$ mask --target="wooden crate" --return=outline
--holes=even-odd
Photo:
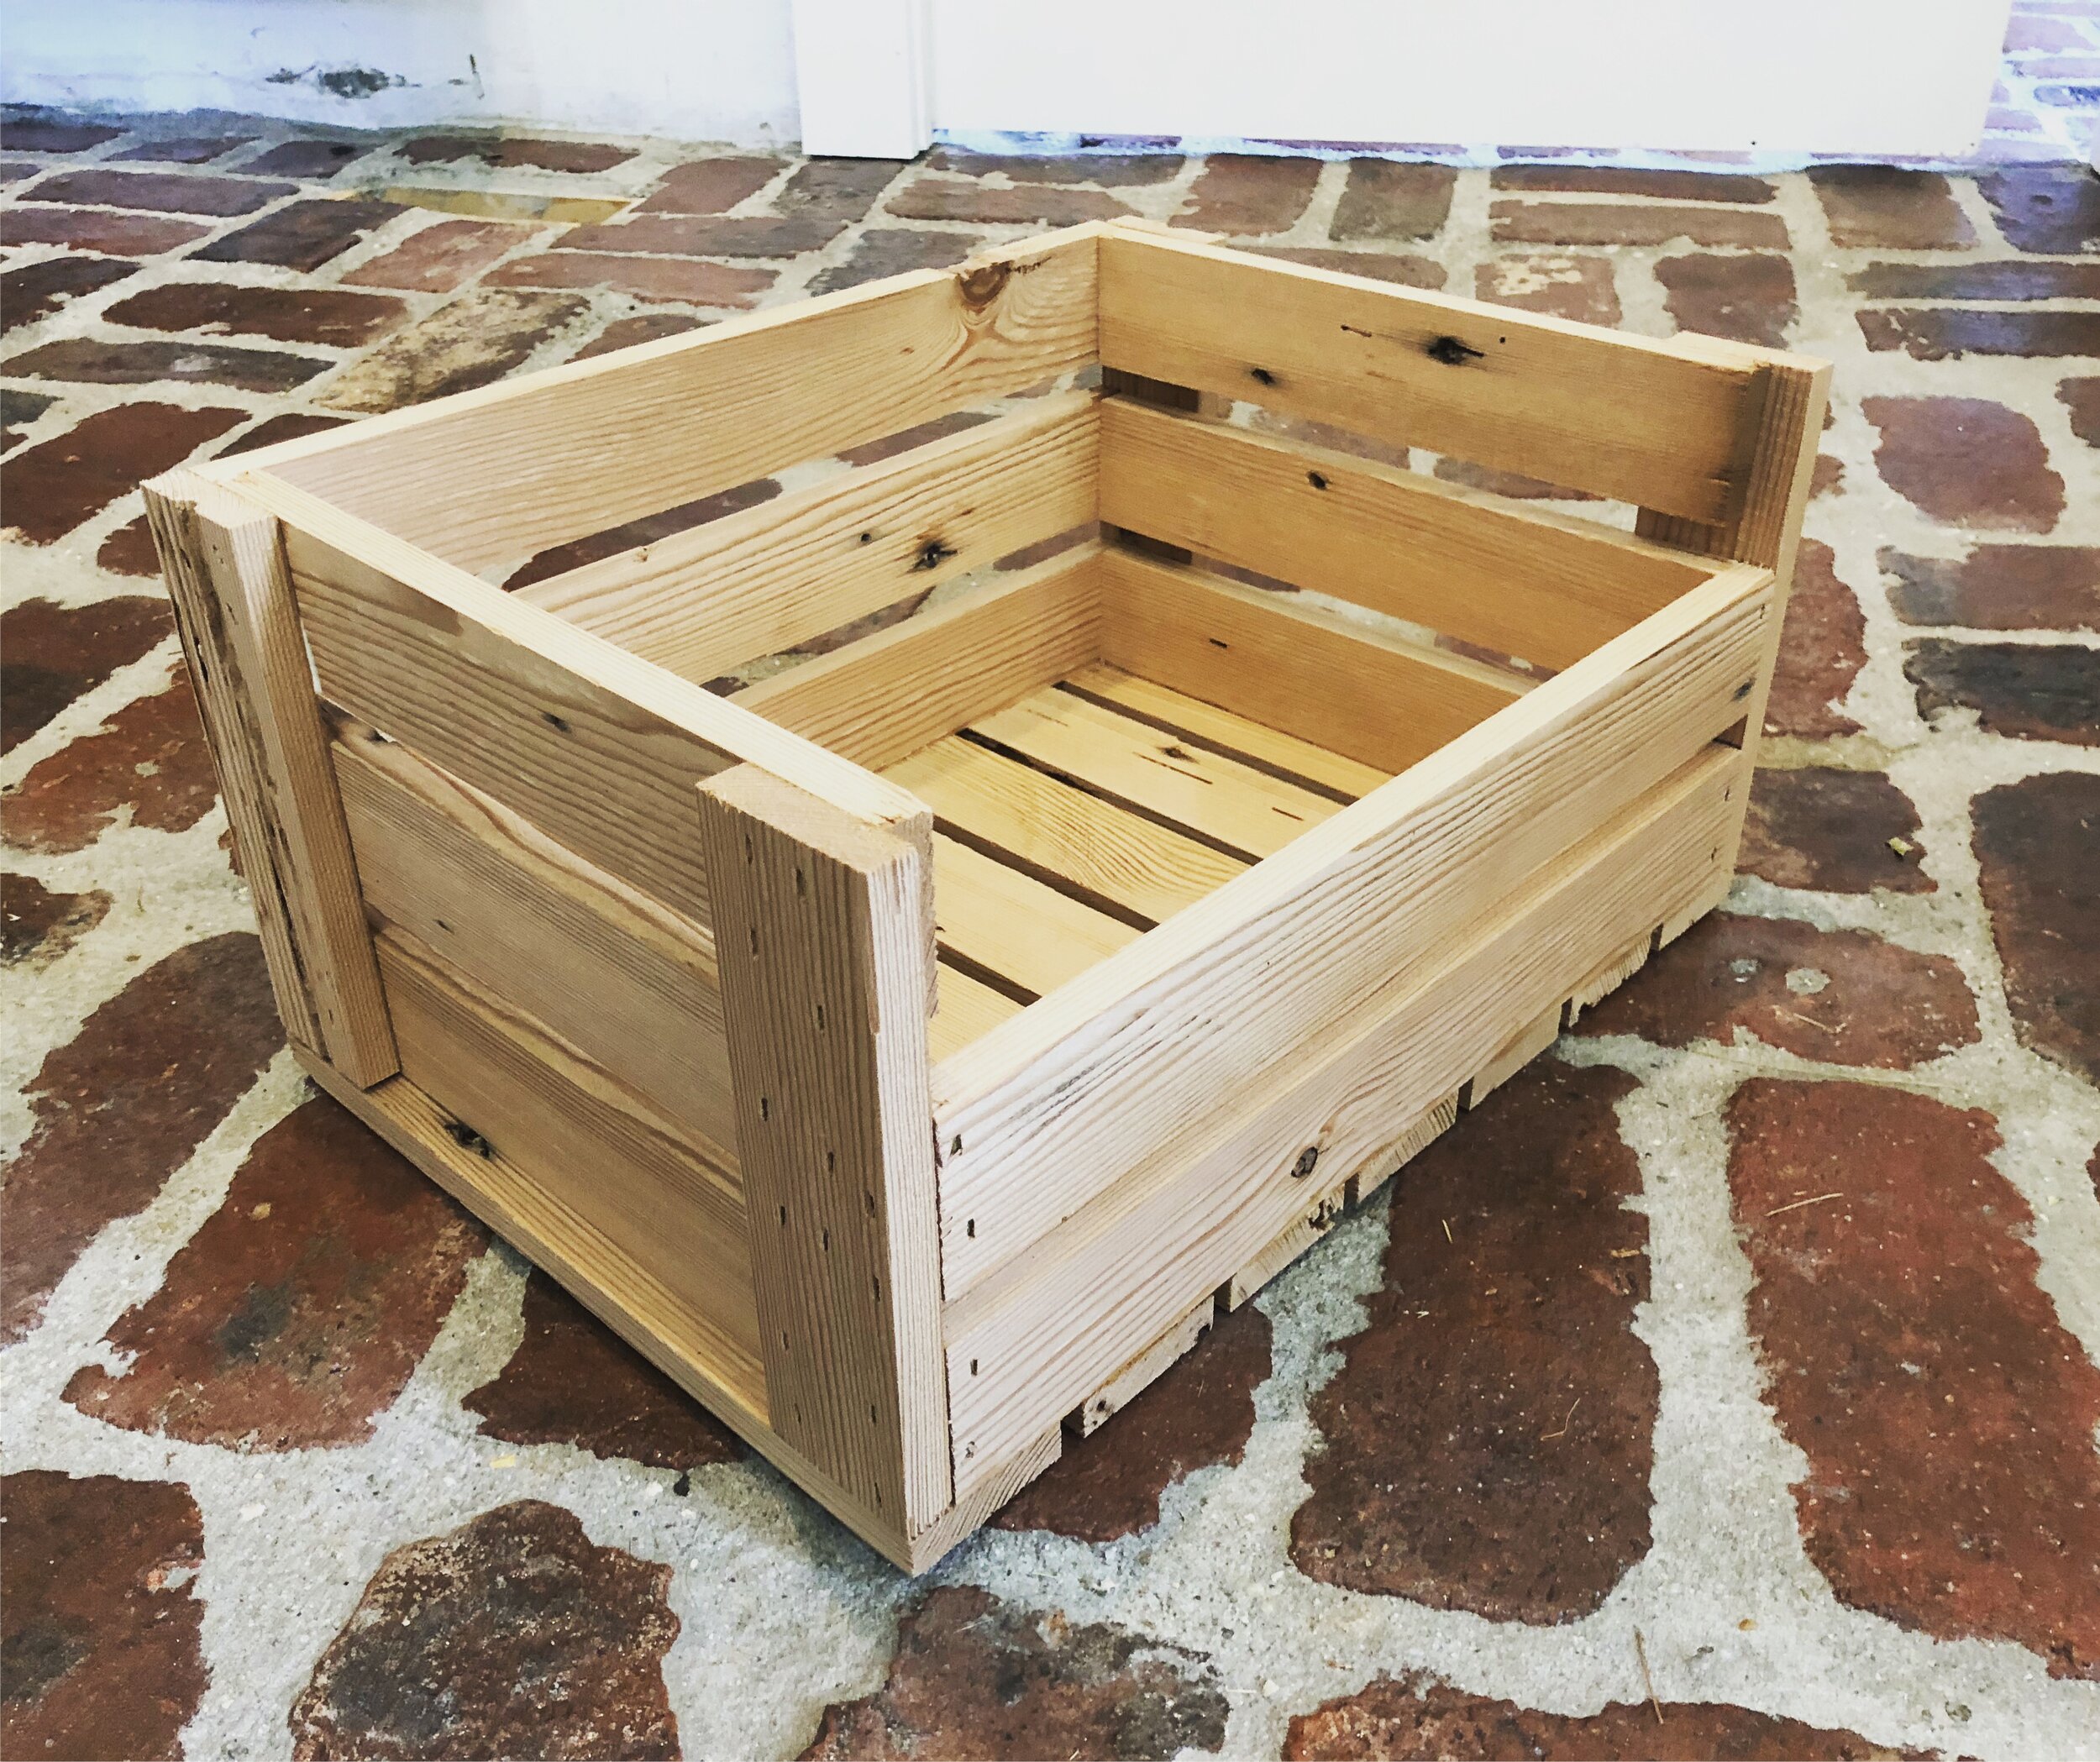
[[[1660,343],[1241,254],[1194,236],[1110,222],[727,323],[160,480],[149,503],[288,1032],[313,1078],[571,1290],[862,1536],[907,1569],[928,1565],[1195,1340],[1218,1303],[1237,1303],[1727,889],[1827,381],[1821,363],[1692,336]],[[1317,425],[1590,494],[1630,519],[1591,523],[1312,443]],[[787,470],[782,494],[668,536],[602,534]],[[936,587],[941,598],[902,622],[873,616]]]

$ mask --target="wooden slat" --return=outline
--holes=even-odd
[[[1141,808],[1215,842],[1249,861],[1266,857],[1338,810],[1336,803],[1205,750],[1184,746],[1173,737],[1074,695],[1047,688],[970,724],[970,732],[1118,802]]]
[[[1466,1104],[1468,1108],[1476,1105],[1530,1062],[1558,1039],[1567,1001],[1564,998],[1515,1030],[1494,1056],[1471,1077],[1466,1089]]]
[[[732,701],[858,763],[878,769],[1092,660],[1096,653],[1096,544],[1090,543],[975,590],[938,608],[745,689]]]
[[[1592,1007],[1620,987],[1645,965],[1651,952],[1653,936],[1644,936],[1599,964],[1599,968],[1570,991],[1567,1025],[1572,1029],[1583,1011]]]
[[[1323,1239],[1341,1219],[1347,1207],[1349,1182],[1346,1179],[1310,1204],[1255,1256],[1232,1273],[1218,1293],[1227,1310],[1237,1310]]]
[[[1693,592],[1324,825],[944,1063],[936,1104],[942,1146],[962,1141],[942,1167],[943,1238],[950,1294],[962,1292],[1204,1118],[1216,1099],[1259,1077],[1277,1048],[1293,1046],[1389,978],[1428,957],[1489,902],[1692,757],[1735,720],[1753,681],[1770,612],[1769,579],[1745,568]]]
[[[1128,1361],[1081,1404],[1075,1415],[1067,1417],[1066,1429],[1087,1437],[1100,1428],[1199,1344],[1217,1319],[1215,1300],[1208,1295],[1163,1335]]]
[[[928,1103],[927,1004],[935,985],[922,841],[870,828],[753,767],[738,767],[701,788],[699,823],[715,898],[742,1169],[751,1219],[753,1278],[774,1429],[877,1513],[885,1534],[907,1540],[953,1505],[939,1316],[941,1280]]]
[[[1514,674],[1345,625],[1287,595],[1252,588],[1114,549],[1102,558],[1101,648],[1105,662],[1392,773],[1404,770],[1517,699],[1525,685]]]
[[[937,1062],[953,1054],[1020,1011],[1021,1004],[943,962],[937,970],[937,1010],[929,1023],[931,1056]]]
[[[1063,684],[1147,723],[1290,779],[1302,780],[1348,800],[1360,798],[1386,781],[1389,773],[1103,663],[1078,669]]]
[[[1048,993],[1137,937],[1140,931],[937,831],[934,841],[936,926],[940,948],[1001,977],[1036,997]]]
[[[927,802],[937,815],[937,827],[1063,878],[1087,893],[1121,905],[1157,923],[1244,870],[1245,863],[1059,782],[1047,774],[960,737],[949,736],[885,771],[884,775]]]
[[[300,486],[472,572],[768,475],[783,467],[895,433],[986,399],[1026,390],[1092,360],[1095,350],[1096,231],[1085,227],[988,251],[953,270],[922,271],[715,325],[701,333],[547,371],[360,423],[354,433],[294,443],[240,463]]]
[[[1100,352],[1104,364],[1230,396],[1399,444],[1413,445],[1706,522],[1725,517],[1744,495],[1737,437],[1753,375],[1770,354],[1692,334],[1662,342],[1164,238],[1110,228],[1100,239]]]
[[[1406,1131],[1372,1161],[1363,1164],[1350,1179],[1351,1204],[1361,1205],[1410,1161],[1453,1125],[1459,1113],[1460,1091],[1455,1089],[1417,1115]]]
[[[778,653],[1095,518],[1097,439],[1095,395],[1078,391],[1048,398],[999,419],[750,510],[522,589],[519,596],[701,684],[752,659]]]
[[[302,634],[275,518],[216,485],[177,472],[147,487],[147,503],[202,719],[261,929],[266,962],[289,1039],[321,1051],[352,1081],[366,1087],[395,1072],[398,1062]]]
[[[726,1043],[712,941],[694,925],[567,851],[507,809],[397,745],[346,726],[332,751],[368,907],[384,921],[412,935],[490,991],[507,999],[648,1098],[696,1140],[712,1162],[733,1171],[735,1131]]]
[[[451,1114],[477,1151],[481,1143],[594,1229],[709,1323],[719,1335],[714,1356],[748,1361],[758,1356],[757,1321],[743,1200],[735,1177],[633,1090],[552,1035],[544,1025],[481,989],[416,939],[391,929],[376,938],[380,960],[401,1047],[402,1075]]]
[[[1515,507],[1500,499],[1370,461],[1110,399],[1101,408],[1101,519],[1215,559],[1344,599],[1554,669],[1564,668],[1705,578],[1711,571],[1661,547],[1589,522]]]
[[[286,523],[286,551],[320,684],[330,700],[501,801],[590,861],[703,925],[709,923],[705,872],[688,829],[693,785],[742,760],[758,763],[869,825],[905,825],[922,816],[922,809],[891,784],[743,710],[292,489],[255,480]]]
[[[1748,784],[1741,753],[1714,746],[1498,904],[1436,961],[1409,972],[1297,1042],[1271,1045],[1273,1060],[1261,1083],[1208,1095],[1210,1125],[1168,1144],[995,1277],[948,1307],[958,1486],[968,1488],[970,1463],[998,1457],[1095,1387],[1134,1339],[1165,1328],[1203,1293],[1257,1258],[1305,1203],[1295,1170],[1308,1147],[1332,1183],[1382,1159],[1453,1080],[1493,1056],[1511,1015],[1539,1013],[1643,921],[1709,886],[1734,795]]]

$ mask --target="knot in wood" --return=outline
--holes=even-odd
[[[1446,364],[1460,365],[1467,360],[1484,358],[1484,352],[1473,348],[1455,336],[1443,335],[1435,338],[1426,347],[1425,352],[1432,358]]]
[[[1320,1151],[1317,1146],[1308,1146],[1300,1151],[1293,1167],[1293,1178],[1303,1179],[1312,1172],[1319,1160]]]

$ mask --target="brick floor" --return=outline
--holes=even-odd
[[[8,1754],[759,1755],[1551,1754],[2093,1754],[2100,1188],[2100,182],[2062,160],[2071,66],[2100,52],[2100,20],[2085,0],[2019,0],[1987,171],[1506,162],[1495,168],[1114,149],[1041,160],[938,149],[919,165],[702,154],[668,143],[304,131],[262,121],[8,119],[0,283],[7,301],[0,818],[6,841],[4,1358]],[[1728,904],[1504,1089],[950,1564],[942,1588],[906,1586],[604,1332],[302,1086],[279,1047],[175,640],[145,585],[137,481],[153,472],[964,254],[1063,219],[1130,212],[1277,255],[1656,335],[1691,328],[1828,355],[1835,396],[1737,886]],[[1609,507],[1390,447],[1386,457],[1596,517]],[[634,523],[664,532],[777,494],[770,480]],[[528,579],[597,554],[585,540],[525,566]]]

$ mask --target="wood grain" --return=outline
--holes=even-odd
[[[1704,579],[1709,572],[1681,554],[1594,523],[1521,508],[1504,500],[1349,455],[1110,400],[1101,407],[1101,518],[1199,554],[1375,609],[1556,670],[1565,667]]]
[[[942,606],[743,690],[732,701],[849,759],[878,770],[896,763],[948,733],[1092,660],[1097,651],[1097,544],[1090,544],[980,587]]]
[[[333,701],[518,812],[587,859],[704,926],[708,920],[705,871],[689,836],[690,791],[697,782],[744,759],[760,763],[872,826],[908,822],[922,814],[917,803],[858,767],[696,686],[292,490],[257,483],[286,522],[286,552],[322,691]]]
[[[1105,663],[1095,663],[1075,671],[1062,684],[1135,719],[1289,780],[1301,782],[1347,801],[1370,794],[1392,774]]]
[[[995,1277],[948,1307],[958,1487],[968,1489],[977,1461],[995,1460],[1098,1385],[1135,1339],[1166,1328],[1204,1293],[1258,1258],[1299,1214],[1305,1200],[1296,1170],[1309,1147],[1331,1186],[1386,1156],[1459,1073],[1478,1068],[1504,1040],[1509,1015],[1537,1013],[1654,914],[1704,890],[1714,873],[1732,800],[1748,784],[1742,754],[1711,745],[1698,758],[1491,907],[1436,960],[1401,974],[1294,1042],[1273,1041],[1266,1078],[1232,1094],[1214,1094],[1204,1130],[1172,1141]]]
[[[1745,496],[1736,440],[1755,375],[1770,353],[1691,334],[1659,342],[1541,316],[1112,228],[1100,239],[1100,355],[1105,364],[1262,404],[1280,412],[1706,522],[1725,517]]]
[[[306,490],[470,572],[511,560],[768,475],[786,466],[878,439],[987,399],[1027,390],[1095,358],[1096,233],[1094,226],[986,250],[952,270],[924,270],[716,324],[702,331],[507,381],[255,455],[241,464]]]
[[[711,1163],[733,1172],[735,1132],[727,1047],[712,940],[696,926],[564,848],[519,815],[400,746],[346,724],[331,748],[368,907],[380,920],[410,934],[491,992],[507,999],[646,1097],[695,1139]]]
[[[1356,627],[1285,595],[1247,586],[1115,549],[1101,558],[1101,650],[1107,663],[1392,774],[1404,770],[1515,700],[1529,685],[1517,675]]]
[[[1137,937],[1141,931],[937,831],[934,839],[936,932],[941,948],[1037,997],[1049,993]]]
[[[265,952],[287,1032],[296,1043],[316,1046],[354,1082],[366,1087],[391,1075],[399,1066],[353,858],[276,518],[227,490],[192,477],[171,476],[149,488],[148,501],[207,733],[263,928]]]
[[[1365,993],[1426,958],[1483,907],[1698,752],[1738,716],[1765,642],[1770,579],[1746,568],[1680,600],[1426,761],[1333,817],[944,1063],[935,1106],[940,1129],[944,1253],[951,1296],[960,1294],[1179,1135],[1264,1070],[1278,1048],[1294,1046]]]
[[[566,1210],[580,1217],[709,1324],[720,1338],[709,1350],[717,1360],[756,1359],[759,1344],[743,1198],[737,1179],[635,1091],[403,932],[386,930],[376,941],[401,1046],[402,1075],[449,1112],[470,1149],[485,1144]]]
[[[752,1223],[752,1257],[773,1428],[876,1513],[889,1535],[908,1539],[953,1504],[938,1308],[941,1284],[928,1104],[927,1002],[934,985],[922,842],[869,827],[752,766],[726,772],[701,788],[699,824],[713,889],[743,1173]]]
[[[1126,812],[969,740],[949,736],[885,770],[884,775],[929,804],[938,826],[990,851],[1062,878],[1079,890],[1128,908],[1156,924],[1242,871],[1246,864],[1160,825]]]
[[[1337,803],[1215,753],[1184,746],[1168,735],[1070,694],[1047,688],[969,724],[971,733],[1116,802],[1142,810],[1211,840],[1237,857],[1252,860],[1269,855],[1337,810]]]
[[[1054,396],[987,423],[759,506],[521,590],[519,596],[695,682],[705,683],[753,658],[775,654],[1095,518],[1097,443],[1095,395],[1079,391]]]

